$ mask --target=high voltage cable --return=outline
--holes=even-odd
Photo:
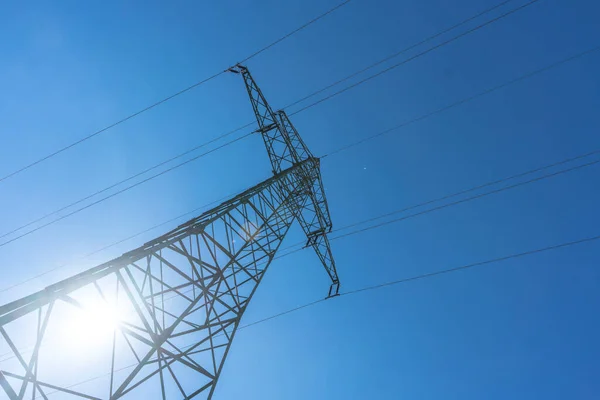
[[[339,148],[326,154],[322,158],[339,153],[350,148],[383,135],[392,131],[422,120],[457,106],[471,101],[500,89],[542,73],[566,63],[575,60],[598,50],[600,46],[584,51],[523,75],[507,82],[493,87],[481,92],[411,120],[366,138]],[[488,186],[526,175],[583,158],[599,153],[600,149],[591,152],[556,162],[556,163],[525,172],[520,174],[503,179],[499,181],[489,182],[478,187],[472,188],[462,192],[449,195],[441,199],[433,200],[424,204],[420,204],[401,211],[405,211],[428,204],[465,193]],[[377,219],[400,212],[400,211],[395,211],[386,215],[377,217]]]
[[[259,50],[247,57],[238,62],[238,64],[244,63],[277,44],[291,36],[307,27],[313,23],[319,20],[350,2],[350,0],[346,0],[323,13],[294,30]]]
[[[0,178],[0,182],[10,178],[53,157],[70,149],[102,133],[115,127],[179,96],[205,83],[206,83],[227,72],[227,69],[225,69],[160,100],[103,128],[88,135],[43,157],[12,172]],[[323,13],[292,31],[272,42],[256,51],[239,62],[245,62],[253,58],[284,40],[314,23],[350,2],[350,0],[346,0]]]
[[[331,242],[343,238],[361,233],[412,218],[477,199],[546,179],[554,177],[600,163],[600,159],[587,163],[558,171],[491,191],[480,194],[463,199],[420,212],[364,228],[354,230],[348,233],[329,238]],[[333,231],[336,232],[388,216],[439,201],[485,187],[536,172],[600,153],[600,149],[577,157],[573,157],[538,168],[481,185],[434,200],[425,202],[406,208],[348,225]],[[283,258],[303,250],[305,248],[299,248],[280,255],[273,258],[278,259]],[[278,316],[309,306],[305,305],[298,308],[284,312]],[[295,247],[299,244],[295,244],[281,250],[283,251]],[[178,296],[174,296],[165,300],[168,301]],[[0,361],[1,362],[11,359],[12,357]],[[11,288],[22,284],[25,282],[12,286]],[[192,289],[181,292],[186,293]],[[100,249],[90,254],[103,250]],[[0,292],[10,289],[6,288]],[[390,285],[385,283],[383,286]],[[359,291],[366,290],[361,288]],[[36,278],[30,278],[29,281]]]
[[[346,237],[394,223],[411,218],[436,211],[456,205],[502,192],[532,183],[557,176],[600,163],[600,159],[587,163],[538,177],[529,180],[504,187],[456,201],[438,206],[424,211],[387,221],[343,234],[330,238],[331,241]]]
[[[329,241],[334,241],[343,238],[361,233],[388,225],[424,215],[491,195],[499,193],[529,184],[558,176],[566,173],[576,171],[600,163],[600,159],[558,171],[528,180],[462,199],[451,203],[447,203],[436,207],[381,223],[364,228],[354,230],[348,233],[330,237]],[[589,156],[590,155],[600,153],[600,150],[595,152],[565,160],[509,177],[482,185],[438,199],[425,202],[409,207],[357,222],[332,231],[334,233],[359,225],[429,204],[433,202],[452,197],[483,187],[502,182],[529,174]],[[303,250],[307,247],[306,246],[275,256],[273,260],[283,258]],[[283,252],[303,244],[304,241],[287,247],[281,250]],[[193,289],[181,292],[188,293]],[[177,298],[175,294],[172,298]],[[265,262],[259,265],[267,264]],[[165,301],[172,299],[168,298]]]
[[[69,204],[46,214],[20,226],[0,235],[0,239],[15,233],[47,218],[58,214],[74,206],[116,187],[133,179],[141,176],[147,173],[193,152],[228,136],[243,129],[253,124],[250,123],[243,126],[239,127],[199,145],[168,159],[146,169],[108,186]],[[191,160],[194,161],[201,157],[196,157]],[[187,164],[187,162],[178,165],[181,166]],[[226,145],[233,143],[234,142],[228,143]]]
[[[525,80],[571,61],[578,59],[597,51],[600,50],[600,46],[597,46],[555,62],[549,65],[530,72],[506,82],[490,88],[471,96],[467,97],[435,110],[417,117],[368,137],[359,140],[343,146],[326,154],[321,157],[322,158],[341,152],[375,138],[425,119],[476,99],[516,83]]]
[[[421,275],[361,288],[342,293],[338,296],[345,296],[365,291],[374,290],[385,287],[416,280],[422,279],[466,269],[506,260],[516,258],[578,244],[598,240],[600,236],[587,238],[576,241],[564,243],[557,245],[516,254],[463,266]],[[237,329],[243,329],[293,312],[305,308],[310,307],[324,301],[324,299],[318,300],[275,315],[240,327]],[[551,175],[552,176],[594,164],[600,161],[595,161],[584,165],[572,168],[566,171],[562,171]],[[349,233],[353,234],[359,233],[369,229],[374,229],[380,226],[398,221],[394,220],[373,227]],[[597,153],[597,151],[560,162],[560,164]],[[545,178],[537,178],[527,182],[514,185],[510,188],[518,186]],[[382,218],[388,215],[402,211],[400,210],[392,213],[375,218],[375,219]],[[332,238],[333,240],[350,235],[348,234]],[[486,186],[494,184],[499,182],[492,182],[482,186]],[[468,191],[477,189],[477,187],[469,190]],[[497,191],[507,190],[501,189]],[[489,194],[477,197],[482,197]],[[462,202],[462,201],[453,204]]]
[[[563,242],[558,244],[503,256],[472,263],[456,267],[413,276],[406,278],[381,283],[343,292],[332,298],[347,296],[367,291],[377,290],[382,288],[429,278],[441,275],[448,274],[477,267],[501,262],[550,251],[590,242],[600,240],[600,235],[598,235],[567,242]],[[271,316],[245,325],[238,328],[238,330],[262,323],[320,303],[329,300],[327,298],[316,300]]]
[[[394,223],[424,215],[450,207],[509,190],[546,179],[554,177],[600,163],[600,160],[596,160],[587,163],[561,170],[525,181],[476,195],[450,203],[445,204],[413,214],[349,232],[345,234],[331,237],[329,241],[334,241],[339,239],[382,227]],[[417,208],[464,194],[493,185],[501,183],[547,169],[594,155],[600,154],[600,149],[586,154],[570,158],[498,180],[493,181],[448,195],[364,220],[347,225],[332,231],[332,233],[339,232],[356,226]],[[194,211],[193,210],[187,213],[168,221],[162,223],[139,233],[90,253],[90,255],[97,253],[107,248],[115,245],[179,218]],[[37,275],[24,281],[0,290],[1,293],[22,285],[58,269],[64,267],[61,266]],[[273,258],[278,259],[283,258],[305,249],[301,247],[277,256]],[[305,242],[300,242],[282,249],[282,252],[302,245]]]
[[[560,164],[580,158],[591,155],[596,153],[597,152],[592,152],[585,155],[580,156],[565,160],[558,163],[556,163],[552,165],[551,166],[556,165]],[[392,221],[379,225],[380,226],[388,224],[389,223],[396,222],[399,220],[394,220],[396,221]],[[569,169],[569,171],[572,170],[577,169],[583,167],[581,166]],[[561,171],[561,172],[551,175],[553,176],[558,175],[556,174],[567,172],[565,171]],[[593,162],[585,165],[584,166],[595,164],[597,162]],[[521,186],[523,183],[515,185],[511,187]],[[370,227],[366,229],[364,230],[374,229],[376,228],[374,227]],[[277,258],[291,254],[292,252],[278,257]],[[349,235],[344,235],[342,236],[334,238],[337,239],[341,237],[347,236]],[[533,180],[531,181],[536,181],[544,178],[540,178],[538,179]],[[386,215],[375,218],[376,219],[381,218],[385,216]],[[507,189],[505,187],[505,189],[501,189],[500,191],[505,190]],[[344,229],[348,227],[344,227],[339,230]],[[545,166],[547,167],[542,167],[545,168],[551,167],[549,166]],[[368,222],[369,221],[364,221],[360,223]],[[527,173],[530,173],[534,171],[531,171]],[[488,184],[484,185],[482,186],[487,186]],[[488,195],[489,193],[488,194],[484,194],[484,195]],[[352,234],[356,234],[354,233],[349,233]],[[442,207],[446,207],[448,206],[444,206]],[[422,214],[421,212],[419,215]],[[522,175],[524,174],[519,174]],[[515,177],[517,176],[512,176]],[[492,184],[494,183],[489,183]],[[482,196],[477,196],[480,197]],[[427,211],[430,212],[432,211]],[[408,216],[411,217],[413,216]]]
[[[240,191],[237,192],[210,202],[200,207],[198,207],[165,221],[164,221],[144,230],[138,232],[127,237],[111,243],[95,250],[82,256],[77,258],[79,261],[90,257],[98,253],[132,239],[146,233],[180,219],[190,214],[195,213],[212,205],[217,204],[232,197],[234,195]],[[45,271],[13,285],[0,289],[0,293],[5,292],[17,287],[21,286],[34,280],[42,277],[60,269],[64,268],[73,263],[72,261],[60,265],[51,269],[45,270]]]
[[[536,249],[520,253],[513,254],[496,258],[448,269],[420,275],[361,288],[341,293],[337,297],[353,294],[365,291],[377,289],[398,284],[422,279],[467,269],[475,267],[525,256],[540,253],[583,243],[595,241],[600,239],[600,235],[590,237]],[[244,328],[264,322],[319,303],[329,299],[324,298],[303,305],[274,315],[240,327],[238,329]],[[364,233],[367,229],[359,229],[347,234],[332,238],[331,240],[339,239],[354,234]],[[281,258],[304,249],[299,249],[274,258],[274,259]],[[381,224],[368,229],[379,228],[386,224]],[[600,162],[599,160],[586,165],[592,165]],[[398,220],[387,222],[389,223],[398,222]]]
[[[467,18],[424,39],[400,50],[377,61],[364,68],[361,69],[318,90],[295,101],[283,108],[289,108],[329,89],[378,66],[411,50],[451,31],[476,19],[505,5],[514,0],[505,0],[472,16]]]
[[[412,214],[397,218],[377,224],[358,229],[342,234],[336,236],[330,237],[329,241],[334,241],[343,238],[361,233],[406,220],[424,215],[447,208],[499,193],[533,183],[558,176],[592,166],[600,163],[600,159],[561,170],[528,180],[472,196]],[[428,201],[398,210],[360,221],[356,222],[335,230],[332,233],[340,231],[400,213],[439,201],[478,189],[475,187],[473,188],[437,199]],[[305,246],[296,249],[275,257],[274,259],[282,258],[298,252],[304,250]],[[300,242],[282,249],[284,251],[301,245],[305,242]],[[495,183],[491,182],[488,184],[480,185],[480,187],[485,187]],[[518,174],[523,176],[534,171]],[[499,181],[502,182],[512,178],[510,177]],[[565,162],[560,162],[553,165],[558,165]],[[544,168],[550,168],[550,166]]]
[[[549,65],[520,76],[514,79],[483,91],[412,119],[395,126],[382,131],[370,136],[348,144],[327,153],[320,158],[324,158],[344,151],[378,137],[441,113],[511,85],[547,71],[566,63],[580,58],[599,50],[600,46],[598,46],[565,58]],[[57,214],[71,207],[120,185],[168,163],[184,156],[194,151],[252,125],[254,123],[248,123],[187,151],[162,162],[105,188],[36,219],[2,234],[0,238],[8,236],[49,217]],[[168,170],[169,171],[184,165],[188,163],[188,161]],[[193,160],[200,158],[196,156]],[[154,178],[152,177],[144,182]]]
[[[600,235],[588,238],[582,239],[515,254],[453,268],[420,275],[412,277],[357,289],[341,293],[339,296],[343,296],[394,285],[436,276],[497,262],[543,252],[586,242],[594,241],[600,239]],[[599,163],[599,160],[551,174],[507,187],[498,190],[450,204],[452,205],[457,204],[477,198],[502,191],[550,177]],[[370,227],[353,231],[349,233],[331,238],[331,241],[381,227],[388,224],[441,209],[450,206],[445,205],[430,210]],[[324,301],[328,299],[320,299],[251,323],[238,328],[238,330],[252,326],[311,306]],[[276,257],[275,259],[283,258],[304,249],[299,249]],[[3,362],[13,358],[9,357],[0,361]]]
[[[323,158],[343,151],[351,147],[353,147],[407,125],[427,118],[441,112],[473,100],[484,95],[547,71],[551,69],[589,54],[600,49],[600,46],[584,51],[551,64],[547,66],[525,74],[512,80],[451,104],[451,105],[441,108],[433,112],[428,113],[399,125],[360,140],[328,153]],[[599,153],[599,150],[591,152],[556,162],[552,164],[531,170],[496,181],[491,182],[456,193],[415,205],[403,210],[405,211],[426,205],[473,191],[482,188],[534,173],[546,169],[573,161]],[[134,237],[138,236],[151,230],[156,227],[164,225],[179,217],[162,223],[158,225],[106,246],[83,257],[85,258],[101,251],[107,248],[112,247]],[[53,269],[6,288],[0,289],[0,293],[22,285],[57,269],[63,268],[64,264]],[[399,210],[393,212],[351,225],[354,226],[400,212]],[[335,230],[338,231],[351,227],[349,225]],[[294,247],[298,245],[293,245],[289,247]]]
[[[540,167],[516,174],[500,179],[492,181],[447,195],[413,205],[371,218],[344,226],[333,231],[333,232],[337,232],[380,219],[400,213],[412,210],[418,208],[465,194],[491,186],[502,183],[548,169],[595,155],[600,154],[600,149],[594,151],[566,159]]]
[[[4,246],[28,235],[55,223],[111,198],[140,185],[150,180],[165,174],[173,170],[189,163],[197,159],[207,155],[241,140],[252,134],[251,132],[247,134],[225,143],[215,148],[208,151],[169,168],[138,182],[100,199],[94,202],[82,207],[62,216],[28,231],[15,237],[1,243],[0,242],[0,247]]]
[[[248,127],[252,126],[256,122],[253,121],[220,135],[206,142],[194,147],[155,165],[95,192],[58,209],[48,213],[14,229],[1,234],[0,238],[3,238],[41,221],[107,191],[169,163],[185,156],[195,151]],[[476,18],[492,11],[513,0],[505,0],[503,2],[465,19],[458,23],[406,48],[372,64],[350,75],[310,94],[284,107],[286,109],[296,104],[314,96],[353,77],[374,67],[386,61],[402,54],[409,50],[427,42],[471,21]],[[240,61],[240,64],[248,60],[248,58]]]
[[[253,124],[251,122],[219,136],[213,139],[208,142],[195,147],[147,169],[87,196],[61,208],[29,222],[1,235],[0,238],[8,236],[49,217],[58,214],[66,209],[83,202],[95,196],[168,163],[184,156],[198,149],[234,133]],[[360,81],[328,96],[310,104],[301,109],[294,112],[291,115],[297,114],[323,102],[330,99],[335,96],[353,88],[400,65],[404,64],[445,45],[446,45],[461,37],[473,32],[516,12],[540,0],[533,0],[525,4],[509,11],[495,18],[477,26],[444,42],[422,52],[389,68]],[[116,195],[124,192],[138,185],[139,183],[128,187],[113,194],[47,223],[5,242],[0,243],[1,247],[18,239],[86,209]],[[153,176],[140,182],[143,183],[186,164],[201,157],[194,157],[194,158]],[[461,23],[454,26],[459,26],[481,15],[506,3],[506,1],[494,7],[476,15],[468,18]],[[382,133],[380,132],[372,137],[375,137],[416,121],[411,121],[390,129]],[[454,28],[449,28],[432,37],[436,37]],[[344,150],[340,149],[326,155],[328,155]],[[443,110],[439,110],[432,113],[432,115],[442,111]],[[240,138],[225,144],[227,145],[238,140]],[[459,104],[455,104],[445,108],[453,107]],[[460,101],[462,102],[470,101],[471,99]],[[490,91],[499,89],[498,87]],[[226,147],[221,145],[219,148]],[[313,95],[319,92],[317,90]],[[423,42],[430,40],[426,39]],[[418,120],[425,118],[421,117]]]
[[[162,222],[144,230],[138,232],[123,239],[97,249],[78,258],[81,260],[88,258],[100,252],[148,232],[155,229],[180,219],[183,217],[215,204],[219,203],[230,198],[234,194],[231,194],[220,198],[204,205],[179,215],[178,216]],[[66,263],[45,271],[13,285],[0,289],[0,294],[44,276],[57,270],[64,268],[72,263]],[[0,363],[1,363],[15,357],[10,357],[5,359],[0,359]],[[5,353],[0,355],[1,357],[13,353]]]
[[[530,0],[530,1],[520,6],[472,28],[462,33],[440,43],[402,61],[384,69],[375,74],[372,75],[342,89],[329,95],[290,114],[290,116],[306,110],[360,85],[386,73],[398,67],[440,48],[481,29],[486,26],[498,21],[526,8],[527,7],[536,3],[541,0]]]
[[[419,208],[485,188],[546,170],[555,167],[600,154],[600,149],[549,164],[503,178],[491,181],[456,192],[419,203],[373,217],[349,224],[333,230],[331,233],[336,233],[361,225],[394,215]],[[531,183],[550,178],[597,164],[600,160],[596,160],[587,163],[561,170],[532,179],[508,186],[497,189],[493,191],[473,196],[418,213],[409,215],[396,220],[386,222],[383,225],[411,218],[422,215],[445,208],[508,190]],[[282,251],[288,250],[303,245],[304,241],[283,248]],[[282,257],[294,253],[303,249],[298,249],[280,256]],[[329,240],[334,240],[345,235],[333,237]],[[375,227],[370,227],[366,230],[373,229]]]
[[[563,242],[558,244],[507,255],[455,267],[417,275],[374,285],[366,286],[352,290],[343,292],[331,299],[319,299],[270,316],[241,326],[237,328],[238,331],[250,327],[287,315],[300,310],[308,308],[327,301],[336,301],[335,299],[384,288],[440,276],[497,263],[543,253],[569,247],[600,240],[600,235],[599,235],[571,241]],[[102,374],[74,384],[67,387],[70,388],[102,378],[111,374]],[[114,372],[119,372],[138,365],[139,364],[135,363],[121,368]],[[191,347],[193,345],[188,345],[181,348]]]

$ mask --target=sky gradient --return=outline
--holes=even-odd
[[[234,342],[214,399],[397,399],[591,399],[598,393],[600,255],[600,243],[592,243],[332,300],[240,331]],[[229,66],[338,3],[334,1],[152,2],[42,3],[5,5],[0,20],[2,36],[0,66],[0,175],[4,175]],[[598,149],[600,145],[597,114],[600,103],[600,50],[322,160],[322,174],[335,228]],[[506,18],[291,117],[312,152],[319,156],[600,44],[600,6],[594,1],[542,0]],[[598,164],[332,242],[343,291],[600,234]],[[66,267],[0,294],[2,304],[117,256],[178,225],[184,218],[84,259],[79,257],[171,218],[258,183],[271,175],[262,140],[253,136],[0,248],[0,290],[70,261]],[[0,184],[0,220],[1,234],[254,119],[241,77],[225,74],[201,86]],[[495,1],[370,1],[352,0],[348,5],[249,61],[248,66],[274,109],[282,107],[491,6]],[[303,251],[275,261],[244,316],[245,324],[323,297],[327,294],[328,280],[314,253]],[[516,0],[460,29],[456,34],[526,2]],[[283,246],[301,241],[300,228],[294,225]],[[291,114],[319,97],[289,108]],[[406,53],[408,58],[428,46]]]

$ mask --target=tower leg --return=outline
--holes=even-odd
[[[0,345],[11,351],[17,361],[10,370],[0,370],[0,386],[9,399],[21,399],[28,393],[43,397],[49,388],[75,398],[102,398],[121,399],[153,387],[157,398],[211,398],[242,316],[297,214],[296,204],[307,201],[298,174],[301,165],[281,173],[147,244],[114,260],[51,287],[37,294],[4,306],[0,319]],[[75,364],[80,355],[67,340],[59,343],[50,341],[71,328],[65,322],[83,318],[82,323],[111,325],[103,338],[78,338],[91,341],[86,344],[86,351],[93,347],[99,362],[105,362],[110,375],[106,376],[108,392],[95,392],[93,388],[72,389],[62,373]],[[32,337],[34,349],[28,362],[21,349],[27,345],[19,336],[25,330],[36,332]],[[6,377],[19,381],[21,389],[17,394]],[[95,364],[94,358],[85,357],[84,364]],[[108,326],[97,326],[102,330]]]

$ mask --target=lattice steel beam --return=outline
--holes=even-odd
[[[274,112],[246,66],[239,65],[229,71],[242,75],[259,126],[257,133],[261,133],[272,167],[273,173],[276,174],[285,168],[297,165],[305,160],[311,160],[318,165],[319,160],[313,156],[283,109]],[[339,279],[327,236],[332,228],[331,218],[321,179],[320,168],[304,168],[302,173],[307,182],[311,181],[311,186],[307,193],[309,200],[306,206],[302,208],[297,217],[307,237],[307,246],[313,247],[332,281],[329,296],[337,295],[339,291]]]
[[[298,220],[307,236],[307,245],[314,248],[332,281],[329,296],[337,294],[339,283],[327,236],[331,222],[321,180],[319,160],[311,155],[284,111],[273,112],[245,67],[238,66],[235,71],[243,75],[273,168],[274,176],[165,234],[122,256],[46,288],[41,291],[0,307],[0,354],[6,350],[13,356],[0,367],[0,388],[9,399],[42,398],[58,394],[63,398],[108,399],[115,400],[135,395],[156,398],[211,398],[242,316],[293,221]],[[78,386],[69,381],[69,370],[83,371],[91,365],[107,372],[97,380]],[[86,352],[93,348],[95,354],[82,357],[72,340],[65,339],[77,328],[71,321],[84,318],[78,328],[88,325],[94,329],[77,334],[88,341]],[[96,338],[96,333],[107,327],[108,335]]]

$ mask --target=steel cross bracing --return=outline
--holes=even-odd
[[[133,251],[23,298],[0,307],[0,353],[13,355],[0,364],[0,399],[53,398],[117,399],[129,396],[170,399],[211,398],[242,316],[293,221],[298,220],[307,236],[307,245],[315,249],[332,281],[329,296],[338,294],[339,282],[326,234],[332,226],[322,185],[318,159],[312,156],[284,112],[273,112],[246,68],[238,65],[234,70],[243,75],[273,168],[274,176]],[[78,385],[69,377],[89,370],[91,377],[100,370],[105,374]],[[105,329],[109,334],[98,335]]]
[[[274,112],[246,67],[239,65],[229,70],[243,76],[259,127],[257,131],[261,134],[267,150],[274,174],[278,173],[284,168],[301,164],[303,160],[311,159],[318,168],[302,167],[302,173],[307,184],[308,205],[300,210],[296,215],[307,237],[307,246],[313,247],[330,277],[332,281],[329,295],[334,297],[339,291],[339,281],[327,234],[332,230],[332,224],[327,202],[324,192],[319,165],[319,160],[313,156],[285,112],[281,110]]]

